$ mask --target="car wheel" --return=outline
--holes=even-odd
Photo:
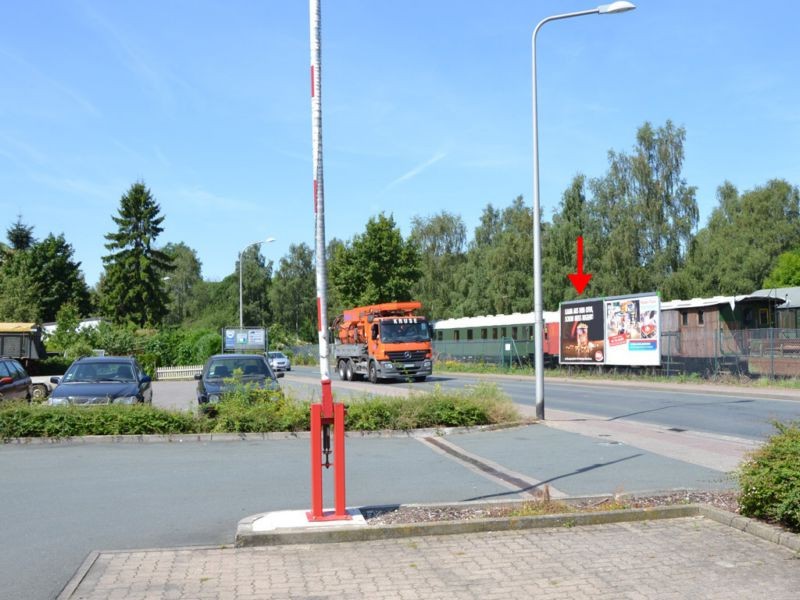
[[[374,384],[378,383],[377,369],[376,365],[373,360],[369,365],[369,381]]]
[[[338,363],[337,368],[339,379],[343,381],[346,380],[347,376],[345,364],[345,360],[340,360]]]
[[[348,359],[346,362],[345,368],[346,372],[346,380],[349,381],[353,381],[355,377],[353,365],[352,361]]]
[[[37,401],[43,401],[47,396],[47,388],[43,385],[34,385],[32,391],[32,398]]]

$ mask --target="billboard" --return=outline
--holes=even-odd
[[[265,329],[261,328],[225,328],[223,332],[223,352],[233,352],[250,351],[254,350],[262,352],[266,350],[266,336]]]
[[[603,364],[605,360],[605,350],[604,305],[602,299],[569,302],[560,304],[560,350],[559,363],[564,364]]]
[[[640,366],[660,366],[660,301],[657,295],[609,298],[605,300],[605,344],[606,364],[611,365]]]

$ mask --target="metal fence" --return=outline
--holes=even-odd
[[[679,332],[664,332],[661,337],[661,364],[659,368],[645,367],[640,368],[666,375],[690,374],[696,373],[706,377],[727,374],[774,378],[800,377],[800,329],[784,328],[764,328],[733,331],[713,330],[694,330],[683,335]],[[534,351],[534,341],[492,340],[472,340],[468,341],[434,341],[435,358],[439,360],[455,360],[461,362],[481,362],[501,365],[520,364],[531,364]],[[629,369],[625,367],[604,367],[616,371]],[[549,357],[551,366],[557,364],[557,357]]]

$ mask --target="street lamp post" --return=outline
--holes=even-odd
[[[532,104],[533,138],[533,231],[534,279],[535,375],[536,379],[535,400],[536,415],[538,419],[544,419],[544,378],[542,281],[539,176],[537,86],[536,71],[536,40],[538,32],[545,23],[552,21],[593,14],[613,14],[633,10],[636,5],[627,1],[618,1],[587,10],[550,16],[539,22],[532,33]]]
[[[269,236],[269,238],[249,244],[239,252],[239,306],[240,328],[243,328],[243,297],[242,274],[242,258],[245,251],[251,247],[267,243],[275,242],[275,238]]]

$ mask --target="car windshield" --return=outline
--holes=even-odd
[[[232,377],[236,370],[240,370],[244,377],[269,377],[271,374],[268,367],[263,359],[257,357],[251,358],[246,357],[230,358],[221,358],[213,359],[209,365],[206,377],[210,379],[218,379]]]
[[[428,324],[425,319],[413,318],[401,318],[385,320],[381,322],[381,338],[384,343],[417,342],[423,342],[431,340]]]
[[[274,359],[278,358],[278,359],[282,358],[286,358],[284,354],[280,352],[269,352],[269,357]]]
[[[62,379],[63,383],[77,383],[112,382],[130,382],[135,381],[132,365],[126,362],[121,362],[107,361],[109,362],[87,363],[73,363],[69,368]]]

